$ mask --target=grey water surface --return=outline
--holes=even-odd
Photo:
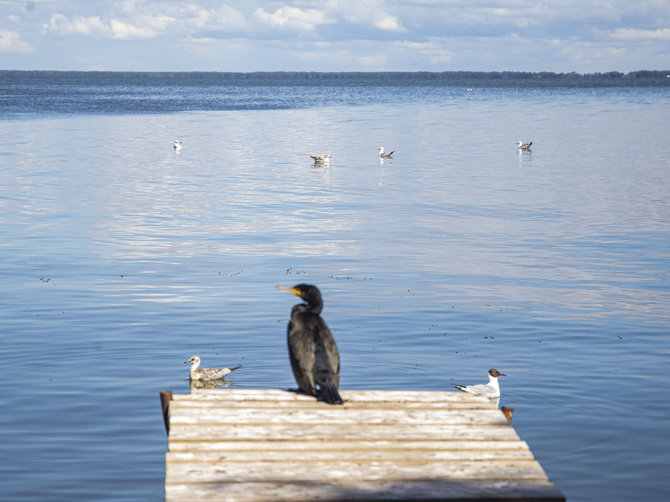
[[[325,298],[324,316],[337,339],[342,361],[341,389],[453,390],[452,383],[483,383],[491,366],[503,371],[501,404],[515,408],[513,426],[569,501],[670,500],[668,437],[670,430],[670,222],[670,88],[535,88],[370,87],[236,87],[224,95],[241,106],[179,110],[106,107],[104,85],[87,97],[98,105],[68,112],[67,103],[53,107],[48,88],[44,109],[14,103],[0,119],[0,487],[3,500],[163,500],[165,440],[158,395],[161,390],[189,393],[186,359],[197,353],[207,368],[243,364],[231,379],[237,388],[295,388],[285,345],[286,323],[295,297],[275,290],[275,285],[318,284]],[[158,91],[141,86],[124,91],[140,103]],[[314,167],[310,154],[332,153],[330,167]],[[205,101],[223,91],[207,87],[188,91]],[[376,157],[379,145],[397,152],[383,163]],[[518,153],[516,140],[533,141],[532,153]],[[187,94],[167,87],[157,97]],[[171,148],[177,137],[184,142],[181,154]]]

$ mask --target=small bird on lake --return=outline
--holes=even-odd
[[[381,145],[379,148],[378,146],[379,156],[382,159],[391,159],[394,152],[395,151],[393,151],[386,153],[385,154],[384,149]]]
[[[320,315],[323,305],[321,293],[316,286],[305,284],[299,284],[291,288],[277,286],[278,289],[290,292],[301,298],[305,303],[296,304],[292,307],[291,316],[287,330],[287,341],[291,365],[295,379],[300,389],[307,394],[313,395],[330,404],[342,404],[343,401],[338,392],[340,366],[339,355],[335,340],[326,323]]]
[[[315,155],[310,157],[314,160],[314,164],[317,165],[324,165],[329,164],[332,157],[329,153],[324,155]]]
[[[533,142],[523,143],[522,141],[518,141],[517,143],[519,150],[524,151],[531,151],[531,148],[530,148]]]
[[[223,378],[241,367],[240,365],[230,368],[208,369],[199,367],[201,361],[199,356],[195,355],[183,363],[191,363],[191,366],[189,370],[189,375],[191,380],[198,380],[202,381],[219,380]]]
[[[173,147],[176,152],[180,152],[182,149],[182,142],[179,140],[175,140]]]
[[[497,380],[498,376],[507,376],[500,372],[497,369],[493,368],[488,371],[488,378],[489,380],[487,384],[480,384],[465,386],[454,384],[454,387],[464,392],[470,393],[479,396],[490,398],[496,398],[500,397],[500,388]]]

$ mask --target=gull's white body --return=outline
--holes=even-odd
[[[382,159],[386,159],[393,158],[391,157],[394,152],[395,151],[393,151],[386,153],[385,154],[384,149],[381,145],[379,148],[378,146],[379,157]]]
[[[496,398],[500,397],[500,389],[498,381],[498,376],[507,376],[495,369],[490,369],[488,375],[488,384],[480,384],[464,386],[460,385],[453,385],[459,390],[479,396],[490,398]]]
[[[315,160],[314,161],[315,165],[329,164],[330,160],[333,157],[329,154],[324,154],[326,155],[314,155],[310,157]]]
[[[199,367],[201,362],[199,356],[194,355],[184,363],[191,363],[191,366],[189,370],[189,375],[191,380],[197,380],[201,381],[216,380],[222,379],[237,369],[239,369],[241,366],[230,368],[208,369]]]

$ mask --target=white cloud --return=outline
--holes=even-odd
[[[97,64],[101,51],[117,54],[121,67],[179,68],[260,70],[264,69],[309,70],[385,69],[428,70],[462,69],[518,69],[600,71],[607,67],[619,70],[667,67],[670,63],[670,3],[666,0],[642,0],[633,3],[623,0],[590,3],[579,0],[489,0],[480,3],[467,0],[111,0],[105,2],[49,0],[36,1],[34,10],[25,13],[25,3],[0,1],[0,14],[9,30],[2,32],[0,51],[34,51],[30,57],[22,56],[20,64],[42,67],[54,64],[73,67],[84,61]],[[96,53],[80,39],[96,38]],[[180,53],[185,57],[165,59],[163,54]],[[51,37],[63,37],[56,46]]]
[[[610,33],[611,38],[622,40],[657,40],[670,41],[670,28],[666,28],[653,30],[628,28],[619,28]]]
[[[407,31],[402,25],[397,15],[389,13],[387,8],[384,4],[384,0],[369,0],[365,1],[357,0],[332,0],[327,3],[327,9],[331,16],[340,18],[349,23],[355,25],[371,26],[384,31],[390,31],[403,32]]]
[[[273,13],[266,12],[263,8],[257,8],[254,12],[254,16],[260,21],[265,24],[276,28],[292,30],[307,31],[313,31],[319,26],[325,24],[333,23],[335,21],[326,17],[324,13],[315,9],[307,9],[303,10],[295,7],[286,6],[278,9]]]
[[[373,71],[380,69],[386,69],[388,64],[388,56],[385,54],[374,54],[370,55],[367,55],[356,58],[360,65]]]
[[[397,51],[407,54],[411,54],[424,60],[432,65],[439,66],[450,62],[453,57],[453,53],[445,48],[449,44],[449,40],[445,39],[439,39],[435,38],[424,42],[416,42],[404,41],[393,44]]]
[[[397,31],[406,32],[407,30],[401,26],[398,20],[397,16],[388,15],[384,15],[374,22],[374,26],[382,30],[387,31]]]
[[[85,17],[77,16],[70,20],[65,15],[58,13],[52,15],[48,23],[43,24],[43,32],[65,37],[74,35],[87,36],[99,36],[105,38],[112,38],[120,40],[153,38],[166,31],[175,20],[167,16],[143,16],[138,19],[138,24],[131,23],[113,18],[107,23],[103,22],[98,16]]]
[[[120,40],[147,39],[168,35],[172,36],[181,35],[200,37],[203,31],[218,31],[231,32],[246,29],[248,25],[243,14],[238,10],[228,5],[219,6],[213,9],[207,9],[193,3],[171,2],[158,2],[148,3],[141,0],[127,0],[116,5],[111,17],[105,19],[98,16],[67,15],[60,13],[52,13],[48,22],[42,25],[43,32],[59,36],[95,36]],[[301,20],[299,16],[292,16],[293,12],[289,11],[289,23]]]
[[[27,53],[32,51],[32,47],[27,43],[21,40],[18,32],[9,30],[0,30],[0,52],[23,53]]]
[[[96,33],[109,31],[108,27],[104,25],[100,18],[96,16],[89,17],[77,16],[73,20],[69,20],[65,15],[58,13],[52,15],[48,23],[43,24],[43,32],[55,34],[60,36],[81,35],[91,35]]]
[[[155,37],[157,33],[155,30],[149,27],[140,28],[133,25],[113,18],[110,22],[110,26],[113,38],[120,40],[151,38]]]

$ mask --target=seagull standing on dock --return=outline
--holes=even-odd
[[[522,141],[518,141],[518,147],[520,151],[531,151],[531,148],[530,148],[533,142],[531,141],[527,143],[523,143]]]
[[[182,142],[179,140],[175,140],[173,147],[176,153],[177,151],[177,153],[181,152],[182,148]]]
[[[291,288],[277,286],[278,289],[290,292],[301,298],[305,303],[293,305],[287,331],[287,338],[290,361],[295,379],[300,389],[305,393],[319,397],[325,402],[331,404],[344,404],[338,392],[340,367],[339,354],[334,338],[326,323],[320,315],[323,305],[321,293],[316,286],[305,284],[299,284]]]
[[[384,149],[381,145],[380,147],[378,147],[379,154],[379,158],[382,159],[391,159],[394,152],[395,151],[393,151],[386,153],[385,154]]]
[[[500,372],[497,369],[493,368],[488,371],[488,378],[489,380],[487,384],[481,384],[465,386],[454,384],[454,387],[464,392],[470,393],[475,395],[492,399],[500,397],[500,389],[498,381],[498,376],[507,376]]]
[[[199,356],[195,355],[183,363],[192,363],[189,372],[190,380],[203,381],[207,381],[225,379],[223,378],[241,367],[240,365],[230,368],[208,369],[199,367],[201,361]]]
[[[330,161],[332,157],[329,153],[324,155],[315,155],[310,157],[314,160],[314,164],[317,165],[329,165]]]

